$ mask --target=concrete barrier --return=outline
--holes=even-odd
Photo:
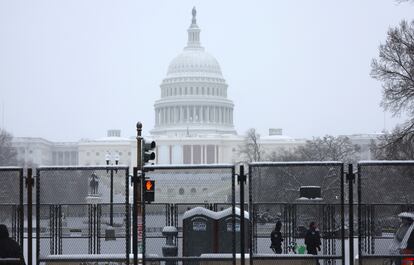
[[[107,264],[109,261],[112,264],[116,264],[121,265],[125,264],[125,255],[119,254],[84,254],[80,255],[74,254],[72,255],[50,255],[40,258],[40,261],[47,265],[94,265],[98,263]],[[146,264],[151,265],[160,265],[160,262],[156,261],[147,261]],[[142,265],[142,254],[138,254],[138,262]],[[130,260],[130,264],[133,264],[133,256],[132,254],[129,256]],[[150,255],[151,258],[158,257],[157,255]]]
[[[315,265],[315,259],[303,258],[304,256],[309,257],[313,257],[310,255],[298,255],[292,254],[286,255],[280,254],[282,255],[275,255],[271,254],[265,257],[261,256],[260,265]],[[206,260],[200,261],[199,265],[233,265],[233,261],[231,260],[232,254],[203,254],[199,257],[204,258],[213,258],[217,259],[220,258],[224,258],[228,260],[214,260],[210,261]],[[236,265],[241,265],[241,258],[240,254],[236,254]],[[249,264],[249,256],[247,253],[245,256],[245,264]]]

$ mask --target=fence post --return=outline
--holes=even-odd
[[[133,264],[136,265],[138,264],[138,219],[137,221],[138,213],[138,207],[137,203],[138,189],[137,185],[138,179],[138,171],[137,167],[133,167],[133,175],[132,179],[133,187],[133,202],[132,223],[133,227],[132,231],[133,237],[132,241],[133,249]]]
[[[32,207],[33,203],[32,198],[32,188],[34,183],[32,173],[32,168],[28,168],[27,171],[26,183],[27,191],[27,208],[28,206],[27,213],[28,219],[27,223],[28,227],[28,250],[27,248],[28,259],[27,263],[28,265],[32,265],[32,260],[33,254],[32,250],[33,244],[32,239],[33,241],[32,230],[32,223],[33,225],[32,218],[33,214],[32,213]]]
[[[24,245],[24,217],[25,213],[24,208],[24,201],[23,203],[24,197],[24,172],[22,167],[19,171],[19,192],[20,194],[19,198],[18,217],[17,216],[19,226],[17,229],[17,235],[18,241],[23,251],[25,250]]]
[[[353,171],[353,165],[349,163],[348,168],[348,173],[347,171],[346,177],[348,184],[348,195],[349,215],[349,265],[353,265],[354,263],[354,224],[353,199],[353,186],[355,179],[355,175]]]
[[[246,180],[246,176],[244,172],[244,165],[240,165],[240,169],[238,178],[238,182],[240,185],[240,241],[241,265],[245,265],[245,224],[244,210],[245,206],[244,185]]]
[[[140,239],[138,235],[142,235],[143,224],[142,223],[143,219],[142,214],[142,174],[143,170],[142,155],[142,123],[138,121],[136,125],[137,133],[137,138],[136,136],[137,144],[137,172],[133,190],[134,190],[134,203],[136,211],[134,213],[134,217],[133,217],[136,222],[134,229],[137,229],[136,233],[137,237],[134,239],[138,241],[133,243],[137,244],[134,246],[134,265],[138,265],[138,244]],[[142,250],[142,263],[145,264],[145,254]],[[141,241],[141,247],[144,240],[142,236]]]
[[[235,172],[236,170],[236,166],[235,164],[232,168],[232,196],[231,200],[232,204],[232,226],[233,231],[232,236],[232,259],[233,257],[232,264],[235,265],[236,265],[237,240],[235,239],[237,238],[236,233],[237,233],[236,226],[236,197],[235,188],[236,182],[235,178],[236,174]],[[217,206],[216,204],[216,208],[218,208]]]

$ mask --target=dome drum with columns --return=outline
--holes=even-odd
[[[169,66],[166,78],[162,81],[161,88],[161,99],[157,100],[154,105],[155,109],[155,127],[150,133],[155,136],[192,136],[210,134],[236,134],[233,123],[233,111],[234,105],[232,101],[227,98],[227,85],[222,75],[220,67],[217,61],[213,56],[206,52],[200,44],[200,30],[196,22],[196,11],[193,7],[192,16],[192,22],[188,30],[188,42],[182,53],[172,60]]]

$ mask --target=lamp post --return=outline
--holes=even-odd
[[[110,172],[110,225],[113,226],[113,171],[114,171],[111,167]],[[119,155],[117,152],[114,156],[112,155],[108,152],[105,156],[106,164],[109,165],[114,165],[112,159],[112,157],[116,165],[118,165],[119,161]],[[115,173],[117,173],[117,168],[115,168]],[[108,172],[108,168],[107,170],[107,174]]]

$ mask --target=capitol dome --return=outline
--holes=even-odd
[[[167,74],[160,85],[161,91],[161,99],[157,100],[154,105],[155,109],[155,127],[150,133],[154,135],[179,136],[193,136],[209,134],[236,134],[233,123],[233,111],[234,105],[232,101],[227,98],[227,84],[222,74],[220,66],[217,60],[202,47],[200,41],[200,30],[196,22],[196,11],[193,7],[191,24],[188,30],[188,40],[187,45],[180,54],[173,59],[168,68]]]
[[[219,63],[212,55],[204,51],[204,49],[185,49],[183,52],[173,59],[168,68],[167,77],[175,76],[184,75],[186,76],[190,74],[199,75],[201,74],[215,76],[223,79]]]

